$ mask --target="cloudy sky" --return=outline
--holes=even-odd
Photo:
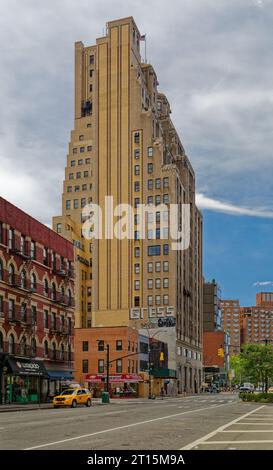
[[[167,94],[172,105],[172,117],[196,172],[198,196],[197,200],[204,213],[204,271],[208,279],[215,277],[221,284],[223,297],[241,298],[242,304],[252,304],[257,290],[273,290],[273,177],[272,139],[273,133],[273,32],[273,0],[137,0],[118,1],[112,0],[2,0],[0,4],[0,100],[0,194],[49,225],[52,215],[60,213],[60,196],[70,130],[73,124],[73,77],[74,41],[81,40],[86,44],[93,44],[96,37],[103,35],[106,21],[126,16],[134,16],[141,32],[146,33],[148,58],[157,71],[161,90]]]

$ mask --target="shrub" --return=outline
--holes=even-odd
[[[254,393],[240,392],[239,395],[239,397],[242,401],[253,402],[273,403],[273,393],[260,393],[256,394]]]

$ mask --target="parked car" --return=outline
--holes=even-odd
[[[241,385],[239,390],[242,391],[253,393],[254,391],[254,385],[250,383],[245,383]]]
[[[69,406],[70,407],[75,408],[79,405],[84,405],[88,407],[90,407],[92,403],[91,402],[91,393],[89,390],[81,388],[71,388],[65,390],[59,395],[54,397],[53,400],[53,404],[54,408],[65,407]]]
[[[218,386],[214,384],[210,387],[209,392],[212,393],[220,393],[220,390]]]

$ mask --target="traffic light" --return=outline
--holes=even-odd
[[[163,362],[164,360],[164,352],[160,352],[160,362]]]
[[[220,357],[224,357],[225,353],[224,355],[224,349],[223,348],[219,348],[218,351],[218,356]]]

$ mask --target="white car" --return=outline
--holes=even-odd
[[[254,385],[250,383],[243,383],[245,384],[241,385],[239,390],[241,391],[250,392],[254,392]]]

